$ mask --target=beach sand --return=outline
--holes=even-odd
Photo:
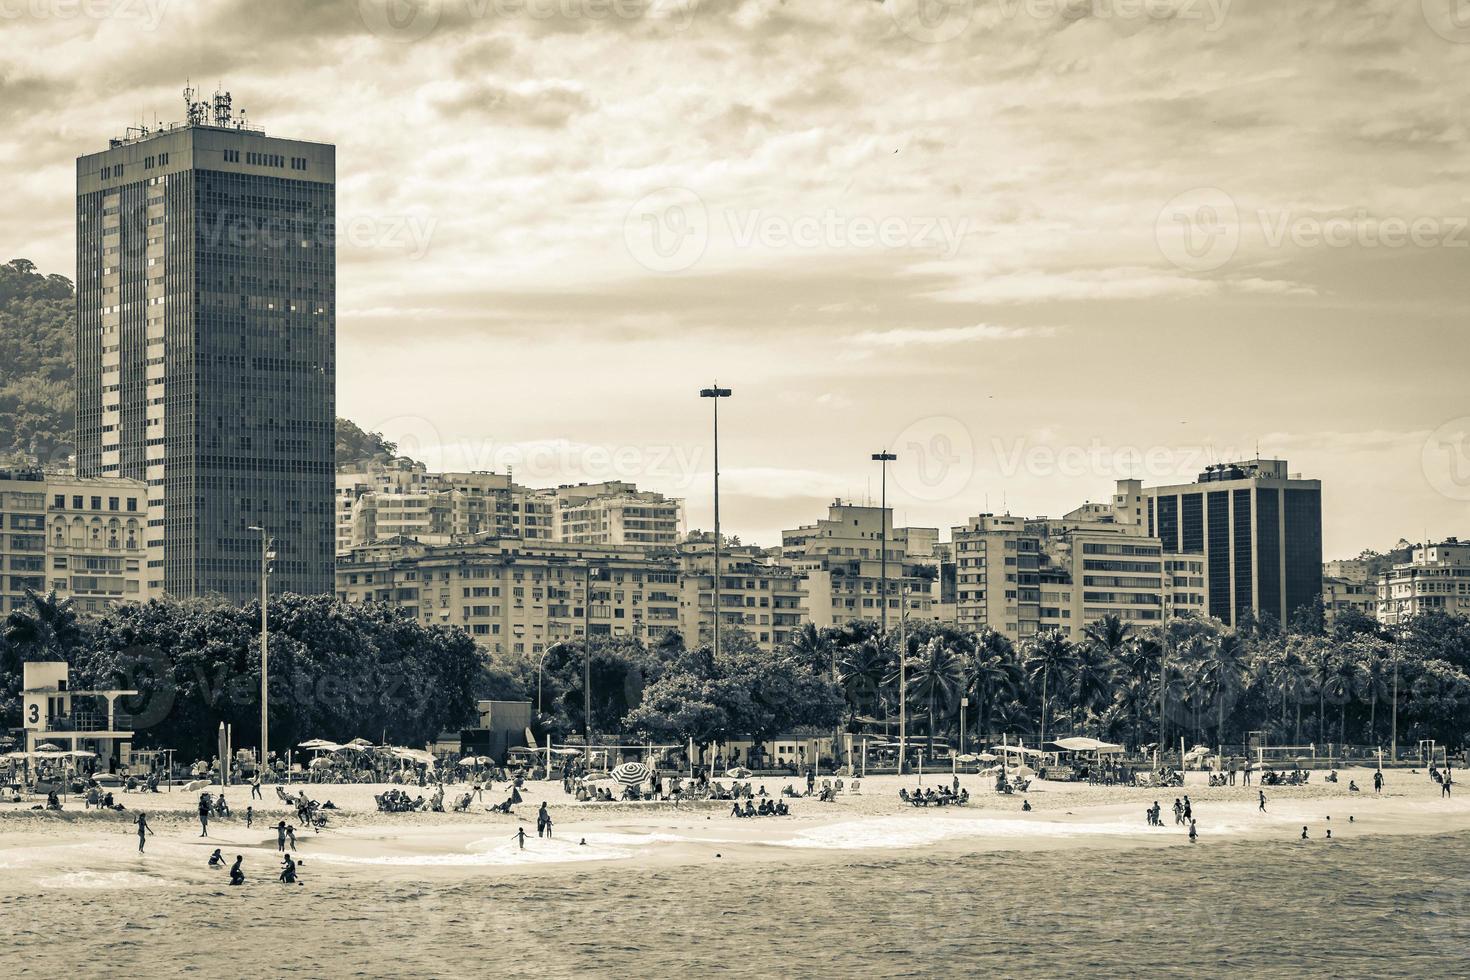
[[[1228,839],[1298,839],[1304,824],[1316,841],[1331,827],[1338,842],[1365,835],[1450,833],[1470,829],[1470,800],[1441,800],[1440,789],[1423,771],[1389,770],[1384,794],[1374,796],[1370,769],[1342,769],[1337,784],[1324,783],[1320,772],[1304,787],[1266,787],[1267,813],[1257,812],[1257,786],[1207,787],[1204,773],[1190,773],[1184,789],[1146,789],[1035,781],[1025,795],[997,796],[982,776],[960,776],[972,799],[969,807],[915,808],[898,799],[899,786],[915,788],[920,777],[875,776],[861,781],[861,795],[845,794],[830,804],[807,798],[788,800],[793,815],[740,820],[729,817],[730,803],[575,803],[556,781],[532,781],[521,790],[524,801],[512,815],[490,814],[485,807],[509,795],[500,783],[466,813],[376,813],[373,797],[390,787],[361,784],[309,784],[291,787],[340,807],[320,834],[297,827],[297,860],[304,859],[302,875],[409,877],[549,873],[614,862],[648,866],[750,861],[801,863],[837,854],[914,849],[961,851],[1188,846],[1187,828],[1173,823],[1172,801],[1188,793],[1201,836],[1197,848]],[[251,876],[274,876],[279,863],[274,826],[281,819],[294,824],[294,814],[267,785],[249,830],[243,818],[250,787],[236,786],[224,790],[236,816],[210,822],[209,837],[199,837],[196,793],[117,794],[126,811],[86,812],[74,797],[60,814],[28,809],[31,804],[0,804],[0,888],[129,887],[172,879],[200,880],[224,873],[206,868],[208,854],[219,846],[229,862],[240,853]],[[134,820],[141,809],[155,830],[139,865]],[[534,817],[544,800],[554,821],[554,838],[537,838]],[[1164,828],[1148,828],[1144,812],[1155,799],[1162,803]],[[924,775],[925,787],[951,782],[948,772]],[[792,779],[770,779],[763,784],[774,795]],[[450,801],[469,786],[445,787]],[[1349,793],[1348,780],[1355,780],[1362,792]],[[525,828],[525,848],[515,837]]]

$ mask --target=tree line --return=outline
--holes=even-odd
[[[271,727],[278,748],[312,737],[417,745],[474,723],[476,698],[531,701],[536,738],[577,739],[590,725],[595,737],[705,745],[746,737],[760,743],[792,730],[897,730],[901,697],[910,736],[927,744],[957,740],[962,727],[973,745],[1008,735],[1035,743],[1066,735],[1091,735],[1138,749],[1187,742],[1239,747],[1257,732],[1271,745],[1340,744],[1387,746],[1394,724],[1401,747],[1425,738],[1458,749],[1470,727],[1470,620],[1441,613],[1424,615],[1392,630],[1354,613],[1325,628],[1319,609],[1283,626],[1249,616],[1234,629],[1202,616],[1142,627],[1108,616],[1073,636],[1051,630],[1017,644],[991,628],[972,630],[926,620],[884,634],[871,622],[799,629],[781,649],[767,653],[738,628],[723,635],[720,658],[670,632],[653,643],[633,636],[592,636],[588,660],[581,637],[554,643],[541,652],[489,653],[460,627],[426,625],[388,604],[287,595],[270,599]],[[66,660],[74,669],[73,687],[137,689],[122,707],[133,715],[138,747],[174,747],[182,757],[212,752],[219,721],[234,725],[237,746],[254,747],[259,723],[259,606],[212,599],[162,600],[122,605],[100,617],[79,619],[66,599],[31,594],[26,608],[11,611],[0,639],[0,712],[6,725],[18,725],[21,670],[25,660]]]

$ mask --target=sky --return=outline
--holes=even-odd
[[[711,525],[712,403],[697,392],[716,381],[734,393],[720,404],[721,524],[747,542],[778,544],[780,529],[815,522],[833,499],[880,500],[879,450],[894,451],[885,489],[898,524],[950,528],[981,512],[1052,516],[1111,495],[1116,478],[1175,484],[1217,461],[1265,456],[1324,483],[1324,552],[1331,559],[1408,540],[1470,534],[1470,273],[1470,1],[1456,0],[423,0],[0,0],[0,244],[48,272],[73,273],[74,160],[134,125],[180,120],[184,84],[226,89],[267,134],[336,144],[338,177],[338,411],[438,469],[508,469],[529,486],[617,478],[686,498],[690,527]]]

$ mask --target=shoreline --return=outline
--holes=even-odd
[[[321,833],[298,829],[296,854],[305,880],[433,879],[574,872],[599,867],[667,867],[749,862],[807,864],[835,857],[919,855],[1172,846],[1207,847],[1214,841],[1296,840],[1304,824],[1319,844],[1331,826],[1336,844],[1367,837],[1470,832],[1470,800],[1440,800],[1438,787],[1424,775],[1393,774],[1381,797],[1371,792],[1371,770],[1339,770],[1339,784],[1266,787],[1267,813],[1258,813],[1256,786],[1151,789],[1037,782],[1026,795],[998,796],[961,777],[973,796],[969,807],[915,808],[898,800],[899,777],[874,777],[862,782],[863,794],[828,803],[797,797],[790,817],[731,818],[728,802],[576,804],[565,797],[559,781],[531,781],[522,791],[525,800],[511,816],[486,813],[479,802],[469,813],[379,813],[371,809],[378,786],[327,784],[302,785],[315,800],[332,799],[341,807]],[[209,837],[198,837],[197,793],[119,794],[126,811],[49,813],[6,803],[0,811],[0,883],[9,891],[45,887],[120,887],[154,881],[216,882],[221,873],[205,867],[208,853],[219,846],[229,860],[243,853],[252,879],[273,878],[277,864],[275,821],[295,819],[269,787],[250,830],[241,816],[250,788],[232,786],[236,817],[211,821]],[[1172,801],[1189,795],[1201,840],[1189,845],[1186,826],[1173,823]],[[142,858],[136,852],[133,821],[141,808],[155,831]],[[535,835],[535,813],[544,799],[553,818],[553,838],[542,840]],[[1146,826],[1144,811],[1156,798],[1164,808],[1162,829]],[[484,800],[495,803],[505,795],[498,785]],[[1370,789],[1349,794],[1349,778]],[[925,786],[952,777],[929,774]],[[514,839],[525,828],[525,849]]]

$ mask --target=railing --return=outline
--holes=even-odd
[[[49,732],[76,732],[81,733],[111,731],[132,731],[132,716],[121,712],[115,712],[110,726],[106,715],[87,713],[76,713],[72,715],[53,718],[47,721],[45,730]]]

